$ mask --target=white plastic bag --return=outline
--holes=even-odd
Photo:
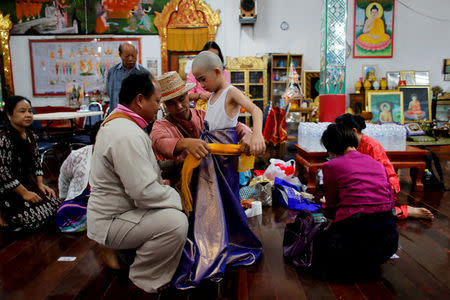
[[[265,177],[271,180],[274,180],[276,176],[277,177],[285,180],[285,178],[292,177],[292,176],[295,172],[295,162],[294,160],[290,160],[286,162],[282,160],[278,159],[271,158],[270,160],[270,164],[266,170],[264,174]]]

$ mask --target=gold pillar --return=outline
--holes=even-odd
[[[3,84],[2,89],[5,89],[7,97],[12,96],[14,93],[13,83],[12,79],[11,62],[9,44],[9,33],[12,27],[12,23],[10,19],[10,15],[9,14],[5,16],[0,12],[0,45],[1,49],[0,50],[3,58],[4,74],[5,81]]]

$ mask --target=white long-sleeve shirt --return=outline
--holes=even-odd
[[[62,165],[60,169],[60,173],[58,181],[59,193],[59,197],[62,199],[73,199],[82,193],[88,184],[93,145],[89,145],[71,152]]]

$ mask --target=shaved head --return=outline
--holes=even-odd
[[[223,70],[223,64],[219,56],[214,53],[210,51],[202,51],[194,58],[192,66],[192,70],[203,70],[207,72],[213,71],[215,68],[219,68],[222,72]]]

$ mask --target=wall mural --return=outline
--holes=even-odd
[[[86,93],[97,93],[103,91],[106,81],[106,75],[111,67],[121,61],[118,52],[118,48],[121,43],[126,41],[134,44],[140,54],[140,38],[106,39],[51,39],[29,40],[31,68],[32,73],[33,93],[34,96],[48,96],[65,95],[67,85],[73,83],[83,88]],[[141,63],[140,55],[139,57],[139,63]]]
[[[171,0],[49,0],[16,0],[14,1],[1,1],[0,6],[0,10],[4,15],[9,14],[13,25],[10,35],[45,35],[68,34],[158,34],[157,29],[153,23],[155,16],[155,12],[161,12],[165,5]]]

